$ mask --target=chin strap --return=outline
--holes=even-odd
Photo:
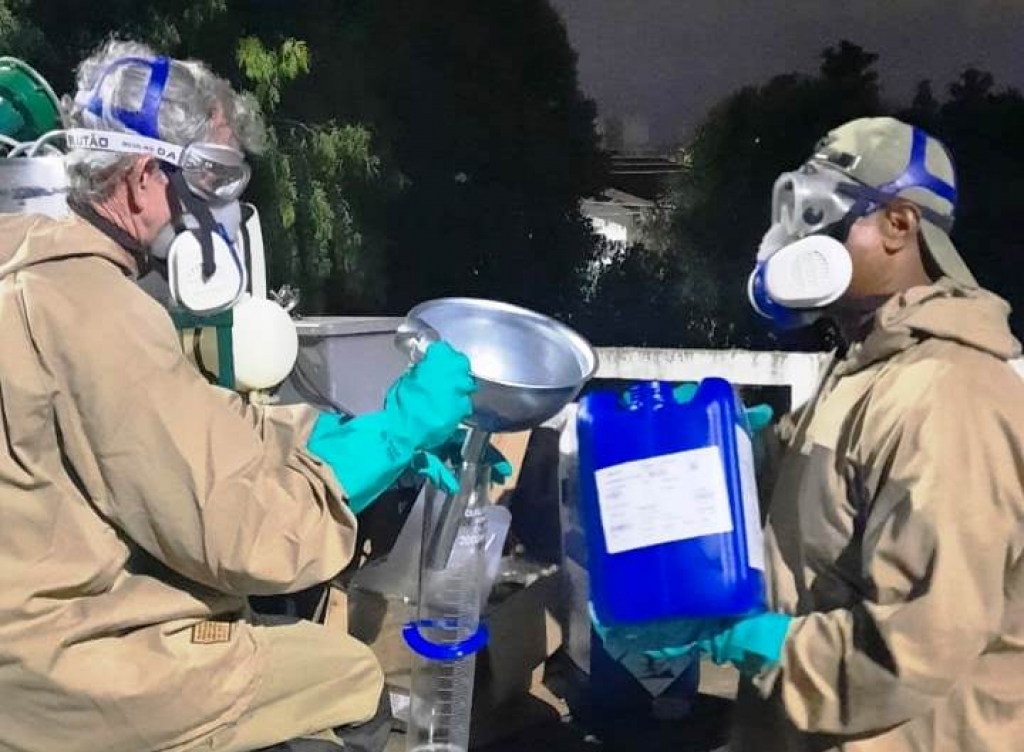
[[[68,206],[73,212],[111,239],[132,256],[138,267],[138,277],[140,278],[149,272],[152,267],[150,256],[147,249],[137,240],[121,227],[99,214],[90,204],[74,199],[68,199]]]

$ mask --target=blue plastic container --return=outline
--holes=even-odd
[[[582,399],[578,419],[580,496],[587,541],[592,604],[600,621],[607,625],[639,624],[652,621],[741,615],[764,610],[763,548],[751,441],[742,404],[728,381],[715,378],[703,381],[689,404],[676,404],[670,383],[644,382],[626,392],[597,391]]]

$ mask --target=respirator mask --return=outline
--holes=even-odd
[[[756,266],[748,281],[748,296],[756,311],[786,329],[809,325],[844,294],[852,278],[852,261],[844,244],[855,221],[873,208],[873,203],[862,200],[856,185],[841,172],[809,161],[797,171],[785,173],[775,181],[772,203],[772,224],[762,240],[757,255]]]
[[[208,316],[228,309],[235,305],[247,287],[246,269],[239,233],[242,221],[241,206],[237,200],[206,202],[195,195],[179,172],[165,170],[168,175],[168,201],[172,212],[171,221],[160,230],[149,248],[150,255],[166,264],[166,275],[172,305],[198,315]]]

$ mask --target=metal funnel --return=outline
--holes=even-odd
[[[436,525],[424,550],[430,567],[444,568],[471,496],[473,481],[480,472],[490,473],[480,467],[490,433],[521,431],[539,425],[559,411],[576,396],[597,369],[597,356],[590,344],[572,329],[542,314],[502,302],[468,298],[445,298],[424,302],[411,310],[396,334],[396,346],[408,354],[413,363],[421,359],[432,342],[441,338],[468,356],[479,389],[473,396],[473,414],[466,422],[471,426],[462,453],[461,486],[458,492],[445,500]]]
[[[414,359],[422,355],[430,341],[439,337],[469,357],[479,389],[473,397],[474,413],[468,421],[470,426],[488,433],[513,432],[536,426],[558,413],[564,405],[573,400],[597,370],[597,356],[590,344],[572,329],[551,318],[527,309],[496,301],[467,298],[443,298],[422,303],[410,311],[396,338],[399,347],[411,353]]]

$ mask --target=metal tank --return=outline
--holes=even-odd
[[[67,216],[69,212],[67,204],[68,178],[62,156],[44,156],[32,157],[21,156],[0,159],[0,213],[18,214],[35,213],[57,218]]]

